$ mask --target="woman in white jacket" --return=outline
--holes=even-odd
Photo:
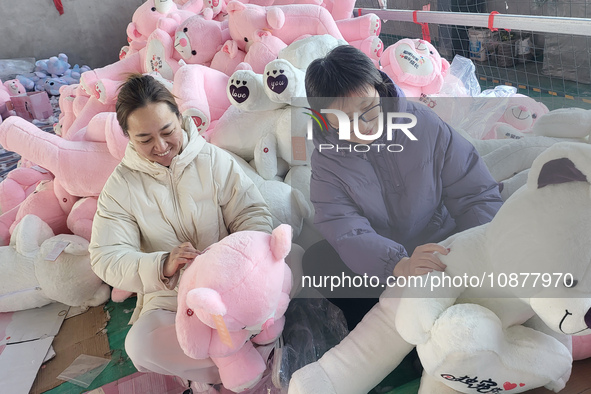
[[[211,360],[194,360],[184,354],[177,341],[174,324],[177,305],[177,284],[182,268],[202,250],[231,233],[244,230],[272,231],[272,220],[266,204],[258,190],[229,154],[205,141],[198,133],[190,118],[182,118],[172,94],[151,76],[133,75],[121,86],[116,107],[117,119],[130,141],[123,159],[107,181],[99,197],[89,249],[94,272],[111,286],[137,294],[137,305],[130,321],[133,325],[126,338],[125,349],[138,370],[178,376],[185,380],[203,383],[191,385],[196,392],[208,390],[206,383],[219,383],[218,371]]]

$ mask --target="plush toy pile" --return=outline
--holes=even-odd
[[[35,215],[57,235],[74,234],[88,240],[97,200],[107,178],[122,159],[128,141],[124,136],[114,113],[118,88],[130,72],[150,74],[162,82],[175,96],[183,116],[190,117],[203,137],[212,143],[231,152],[249,177],[254,181],[269,206],[276,227],[285,222],[292,227],[292,237],[298,237],[305,222],[314,215],[309,197],[310,159],[313,147],[306,134],[309,118],[304,112],[308,104],[305,96],[304,77],[308,64],[340,45],[352,45],[367,54],[410,98],[429,106],[474,144],[500,186],[503,198],[507,199],[529,179],[541,173],[533,161],[555,143],[564,139],[588,142],[591,131],[591,111],[571,109],[549,111],[544,105],[529,97],[514,95],[488,104],[477,100],[473,91],[454,71],[454,62],[450,65],[428,41],[416,39],[403,39],[385,49],[379,38],[381,21],[374,13],[352,18],[355,0],[205,0],[147,0],[135,12],[127,28],[128,45],[122,48],[119,61],[95,70],[69,65],[64,54],[37,63],[36,72],[0,86],[0,146],[23,156],[21,163],[0,185],[0,246],[8,246],[29,214]],[[60,117],[52,135],[13,115],[6,104],[12,95],[25,94],[24,90],[45,90],[59,97]],[[399,360],[395,353],[385,362],[383,344],[375,342],[374,350],[382,364],[367,362],[372,369],[348,373],[346,378],[359,380],[353,383],[343,377],[327,362],[312,375],[314,383],[323,382],[338,392],[363,392],[368,381],[393,369]],[[230,369],[225,378],[235,390],[250,386],[257,378],[253,368],[240,371]],[[332,392],[318,389],[307,391],[303,372],[296,379],[295,390],[303,392]],[[198,355],[217,354],[229,357],[231,352],[201,346]],[[200,329],[212,331],[212,323],[204,313]],[[408,341],[390,341],[410,350]],[[444,101],[450,97],[464,97],[466,101]],[[244,330],[239,331],[240,343],[246,344]],[[378,313],[387,321],[393,319],[378,308]],[[273,313],[280,320],[283,311],[278,307]],[[581,353],[590,352],[581,341]],[[352,357],[350,367],[360,367]],[[233,381],[238,375],[247,377],[242,381]],[[236,328],[225,321],[230,333]]]
[[[56,301],[67,305],[87,307],[101,305],[109,299],[111,289],[91,270],[88,241],[78,236],[61,234],[55,235],[47,224],[34,215],[27,215],[19,224],[14,231],[9,245],[0,247],[0,270],[2,274],[0,281],[0,313],[40,307]]]
[[[304,218],[311,217],[312,209],[309,199],[308,167],[312,146],[304,137],[307,116],[290,105],[290,98],[303,92],[303,73],[310,62],[336,45],[350,43],[362,49],[377,62],[382,52],[382,45],[379,39],[380,21],[374,14],[352,19],[353,0],[335,3],[318,1],[284,2],[274,5],[272,1],[244,4],[238,1],[206,3],[192,0],[179,5],[170,0],[160,1],[148,0],[137,9],[127,30],[129,45],[121,51],[121,61],[82,73],[79,84],[65,84],[59,88],[61,115],[53,136],[22,120],[13,116],[0,125],[0,143],[5,149],[19,153],[23,158],[21,167],[0,186],[0,244],[6,245],[18,222],[28,214],[35,214],[47,222],[56,233],[73,233],[88,239],[97,198],[108,176],[121,159],[127,144],[114,115],[117,90],[129,72],[151,73],[168,86],[177,99],[182,115],[191,117],[201,133],[212,142],[233,152],[251,164],[255,172],[248,172],[262,190],[277,224],[284,221],[293,227],[294,237],[299,234]],[[38,71],[63,78],[69,68],[65,54],[37,63]],[[292,123],[297,125],[298,133],[291,135]],[[263,83],[269,84],[267,95],[263,94]],[[299,149],[292,149],[292,142],[296,142]],[[249,78],[239,73],[249,72]],[[263,82],[263,71],[268,74]]]
[[[431,274],[431,283],[441,284],[432,288],[409,285],[405,288],[388,288],[379,302],[341,344],[329,351],[316,363],[310,364],[294,374],[288,393],[352,393],[367,392],[393,369],[415,345],[425,371],[421,380],[420,393],[471,393],[477,387],[495,392],[521,392],[542,386],[555,391],[561,390],[570,376],[572,357],[570,348],[572,335],[585,335],[591,333],[591,247],[587,239],[591,228],[591,147],[587,144],[563,142],[554,145],[539,155],[533,164],[526,185],[510,197],[490,223],[456,234],[440,244],[450,249],[449,254],[439,257],[447,266],[445,275],[454,278],[453,284],[442,285],[444,272]],[[525,279],[525,273],[538,273],[540,277],[534,284],[535,274]],[[470,281],[456,281],[466,275]],[[472,277],[483,281],[481,286]]]
[[[25,75],[17,75],[17,80],[25,87],[27,91],[45,91],[50,95],[56,96],[60,94],[60,87],[67,85],[78,84],[82,73],[91,70],[87,65],[81,67],[77,64],[72,67],[68,62],[67,54],[61,53],[57,56],[53,56],[47,59],[40,60],[35,63],[35,68],[32,72]]]

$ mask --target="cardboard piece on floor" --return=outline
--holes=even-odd
[[[0,313],[0,346],[6,344],[10,344],[33,340],[50,336],[56,336],[70,307],[60,303],[53,303],[43,307],[8,313]]]
[[[67,315],[66,315],[65,319],[69,319],[70,318],[81,314],[87,311],[89,309],[86,307],[82,307],[78,306],[80,307],[70,307],[70,308]]]
[[[86,393],[87,394],[182,394],[186,389],[176,377],[157,374],[155,373],[142,373],[138,372],[118,380]]]
[[[52,346],[51,348],[51,345],[45,357],[44,358],[43,363],[44,363],[52,359],[56,354]]]
[[[58,386],[64,382],[56,377],[65,370],[79,355],[84,354],[105,358],[109,357],[110,350],[107,335],[104,329],[109,319],[102,305],[91,308],[86,312],[80,315],[65,320],[58,334],[55,338],[53,345],[56,355],[53,359],[44,364],[39,372],[31,390],[30,394],[39,394]]]
[[[50,353],[50,348],[55,335],[57,334],[69,308],[64,304],[54,303],[39,308],[7,313],[0,313],[0,392],[27,394],[30,389],[42,363]]]
[[[0,392],[4,393],[19,394],[27,394],[29,391],[40,367],[50,347],[54,337],[50,336],[45,338],[32,341],[6,345],[0,356]]]

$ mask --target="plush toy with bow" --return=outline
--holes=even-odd
[[[563,142],[554,145],[541,154],[532,165],[526,185],[507,200],[490,223],[461,232],[440,243],[451,251],[438,257],[447,265],[445,272],[434,272],[422,277],[429,285],[422,289],[409,283],[406,288],[387,288],[379,302],[339,346],[330,350],[316,363],[310,364],[294,374],[288,393],[356,393],[370,391],[415,345],[424,368],[419,393],[472,393],[479,391],[519,393],[542,386],[557,392],[564,388],[571,371],[571,335],[587,335],[591,329],[591,247],[587,239],[591,229],[591,145],[579,143]],[[443,274],[450,279],[445,285]]]
[[[387,48],[382,54],[381,63],[383,67],[383,71],[402,89],[407,97],[418,98],[423,94],[428,95],[439,93],[443,85],[445,77],[450,66],[449,62],[440,56],[436,49],[427,41],[419,39],[402,39]]]
[[[209,247],[191,263],[181,276],[178,295],[178,309],[176,317],[176,330],[180,346],[188,356],[197,359],[211,358],[218,367],[222,382],[227,389],[239,392],[254,386],[260,379],[266,367],[266,362],[254,346],[273,343],[282,333],[292,282],[291,272],[284,260],[291,248],[291,228],[287,225],[280,225],[270,235],[262,232],[244,231],[234,233]]]
[[[0,312],[15,311],[39,307],[56,301],[71,306],[80,306],[87,307],[100,305],[109,299],[110,288],[99,279],[91,268],[87,241],[75,235],[54,235],[49,226],[36,216],[28,215],[19,223],[12,236],[10,245],[0,247],[0,268],[3,274],[0,280]],[[54,257],[49,256],[57,250],[62,245],[60,254]]]

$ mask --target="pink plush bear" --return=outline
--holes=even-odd
[[[241,50],[248,52],[258,31],[267,31],[280,39],[287,45],[301,38],[311,35],[319,35],[328,34],[338,39],[344,39],[352,45],[361,50],[374,60],[379,60],[383,50],[383,44],[378,37],[381,27],[380,19],[374,14],[368,14],[361,17],[340,20],[336,22],[326,8],[310,4],[295,4],[284,6],[263,7],[251,4],[244,4],[238,1],[230,1],[227,8],[229,15],[229,25],[231,36]]]
[[[53,173],[60,184],[67,192],[73,196],[83,197],[99,195],[106,181],[120,160],[112,155],[106,142],[78,141],[71,141],[43,131],[20,117],[11,117],[0,125],[0,143],[5,149],[18,153],[25,158],[34,162]]]
[[[335,21],[343,20],[351,18],[354,10],[356,0],[324,0],[321,5],[329,11]]]
[[[549,109],[542,103],[522,94],[516,94],[505,99],[507,102],[505,109],[498,121],[493,126],[488,133],[484,135],[483,139],[501,139],[510,138],[517,139],[523,137],[530,132],[537,119],[543,115],[548,113]]]
[[[171,0],[147,0],[133,14],[132,19],[127,28],[128,40],[130,44],[130,48],[133,52],[137,52],[146,45],[149,36],[157,27],[158,21],[164,18],[170,19],[170,23],[178,24],[195,13],[178,9],[177,5]]]
[[[26,95],[26,89],[18,79],[14,79],[4,82],[4,85],[7,89],[11,97],[12,96]]]
[[[76,117],[74,110],[74,102],[76,98],[76,92],[78,84],[66,85],[60,87],[59,107],[61,112],[60,113],[58,123],[54,127],[54,133],[64,138],[68,139],[68,132]]]
[[[19,222],[28,214],[33,214],[39,217],[50,226],[54,233],[70,233],[66,223],[68,212],[68,208],[73,204],[73,200],[67,200],[64,204],[56,195],[56,186],[54,180],[46,180],[38,183],[34,192],[28,195],[21,203],[10,210],[2,213],[0,216],[0,246],[6,246],[10,241],[10,236]]]
[[[291,248],[291,228],[283,223],[273,231],[271,235],[262,232],[244,231],[234,233],[209,247],[188,266],[181,278],[178,295],[178,309],[176,317],[176,330],[180,346],[188,356],[197,359],[211,358],[218,367],[224,387],[235,392],[239,392],[254,386],[260,379],[266,368],[266,362],[252,344],[272,344],[282,333],[285,318],[284,314],[289,303],[289,294],[292,284],[291,271],[284,260]]]
[[[384,72],[403,90],[407,97],[419,98],[423,93],[425,95],[436,94],[441,90],[447,72],[450,66],[449,62],[440,56],[436,49],[429,42],[419,39],[402,39],[387,48],[383,53],[381,62]]]
[[[22,203],[30,194],[34,192],[38,184],[43,181],[52,180],[53,176],[50,172],[39,167],[33,168],[28,168],[20,167],[9,172],[4,180],[0,184],[0,212],[7,212]]]
[[[53,228],[55,233],[72,232],[87,239],[90,237],[91,222],[96,208],[96,202],[77,203],[81,197],[98,197],[107,179],[121,159],[128,141],[123,135],[114,113],[103,113],[93,118],[88,127],[82,130],[81,141],[66,140],[58,136],[44,132],[32,124],[19,117],[13,117],[0,125],[0,145],[18,153],[57,176],[52,183],[51,193],[47,191],[42,197],[36,193],[30,193],[21,204],[0,216],[0,238],[6,238],[7,233],[28,213],[32,213],[43,218]],[[52,202],[54,198],[56,203],[38,202],[41,198]]]
[[[211,126],[211,122],[218,120],[230,106],[230,102],[226,94],[226,87],[228,83],[229,76],[215,69],[200,65],[194,64],[182,66],[176,73],[173,84],[173,93],[177,100],[182,115],[187,116],[191,116],[199,132],[203,133]]]
[[[249,48],[255,41],[255,37],[260,30],[266,30],[283,41],[287,45],[300,38],[310,35],[318,35],[329,34],[338,39],[344,39],[330,13],[324,8],[312,4],[264,7],[251,4],[244,4],[235,0],[229,2],[227,6],[230,34],[240,49],[248,52]]]
[[[219,22],[214,20],[209,20],[200,15],[196,15],[187,19],[179,25],[175,33],[174,44],[174,48],[186,63],[191,64],[201,64],[206,66],[210,65],[216,53],[220,51],[224,43],[231,39],[227,21],[223,22]]]
[[[2,119],[5,119],[16,114],[16,113],[12,108],[11,96],[7,89],[2,85],[0,85],[0,124],[2,121]]]
[[[254,37],[255,44],[250,48],[249,54],[244,53],[231,38],[227,21],[221,22],[205,19],[200,14],[186,20],[180,25],[175,34],[174,48],[184,61],[190,64],[199,64],[209,66],[230,76],[239,66],[244,61],[248,66],[243,65],[239,68],[246,68],[256,70],[261,73],[267,63],[275,59],[278,52],[286,46],[284,42],[267,31],[261,30]]]

